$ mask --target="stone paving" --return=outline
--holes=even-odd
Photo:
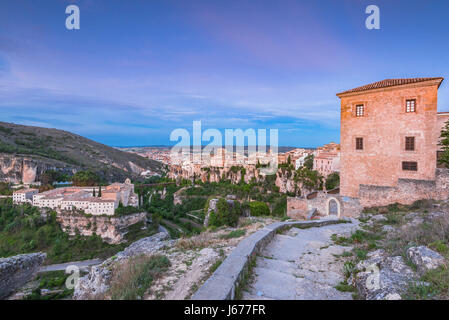
[[[353,219],[351,223],[347,223],[302,229],[294,227],[284,234],[277,234],[256,259],[256,265],[252,272],[251,280],[243,294],[243,299],[308,300],[347,300],[352,299],[352,293],[339,291],[333,287],[345,279],[342,272],[343,260],[334,256],[340,255],[345,251],[351,251],[351,247],[335,245],[331,239],[332,234],[348,235],[357,228],[358,221]]]

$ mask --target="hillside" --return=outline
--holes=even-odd
[[[119,181],[129,177],[137,178],[142,171],[149,170],[156,172],[161,172],[162,166],[159,162],[141,157],[135,154],[127,153],[91,140],[69,132],[61,130],[29,126],[0,122],[0,181],[22,182],[32,182],[39,179],[40,174],[50,169],[72,173],[78,170],[85,170],[90,169],[107,181]]]

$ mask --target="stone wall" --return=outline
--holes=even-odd
[[[287,216],[291,218],[299,220],[307,218],[305,217],[307,210],[308,212],[308,205],[307,201],[309,201],[305,198],[297,197],[287,197]]]
[[[89,216],[81,213],[66,212],[58,213],[57,220],[60,224],[62,229],[70,235],[75,235],[77,230],[81,236],[90,236],[93,234],[97,234],[105,241],[111,244],[116,244],[124,241],[124,237],[127,232],[128,227],[137,223],[144,222],[145,226],[147,217],[145,212],[118,217],[110,216]]]
[[[328,213],[328,209],[329,201],[333,200],[337,202],[341,217],[358,217],[362,211],[362,207],[360,204],[359,199],[341,196],[340,194],[331,194],[321,191],[317,192],[315,197],[308,199],[305,197],[287,197],[287,216],[288,216],[294,219],[302,220],[307,219],[307,212],[313,209],[317,209],[319,216],[326,216]]]
[[[398,180],[397,186],[391,187],[386,186],[360,185],[359,196],[360,202],[363,207],[368,207],[383,206],[394,203],[398,203],[407,205],[412,203],[417,200],[428,199],[441,200],[449,198],[449,169],[436,169],[435,180],[423,180],[401,179]]]
[[[11,294],[15,290],[21,287],[26,283],[31,280],[36,273],[46,257],[46,253],[34,253],[30,254],[24,254],[6,258],[0,258],[0,300]]]

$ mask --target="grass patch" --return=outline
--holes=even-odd
[[[115,267],[113,271],[113,276],[111,280],[111,286],[107,294],[114,300],[140,300],[149,288],[154,280],[160,277],[168,268],[171,264],[169,260],[166,256],[158,255],[148,257],[143,255],[130,259],[126,262]]]
[[[429,270],[420,280],[428,284],[428,285],[420,283],[418,284],[410,284],[406,296],[407,299],[417,299],[421,300],[426,299],[432,299],[445,300],[449,299],[449,270],[448,266],[443,265],[433,270]]]
[[[225,259],[220,259],[216,261],[209,269],[209,273],[211,274],[215,272],[222,263],[224,260]]]
[[[368,257],[367,256],[368,251],[365,250],[360,248],[354,248],[354,252],[356,256],[359,260],[364,260]]]
[[[67,274],[63,271],[52,271],[38,274],[34,279],[34,280],[39,282],[38,287],[33,290],[32,293],[23,298],[26,300],[58,300],[70,297],[73,293],[73,289],[67,289],[65,285],[66,281],[70,274]],[[47,293],[43,289],[52,291]]]
[[[345,292],[354,292],[355,290],[355,288],[351,286],[344,282],[341,282],[334,287],[334,288],[338,290],[338,291]]]
[[[221,235],[220,237],[221,239],[225,239],[238,238],[244,236],[246,234],[246,230],[244,229],[237,229],[239,230],[234,230],[225,235]]]

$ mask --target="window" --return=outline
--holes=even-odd
[[[405,140],[405,150],[408,151],[414,151],[415,149],[415,137],[406,137]]]
[[[406,171],[417,171],[417,162],[402,162],[402,169]]]
[[[356,108],[356,115],[357,117],[361,117],[364,116],[364,105],[357,105]]]
[[[363,150],[363,138],[356,138],[356,150]]]
[[[406,100],[406,112],[409,113],[416,112],[416,99],[409,99],[411,100]]]

